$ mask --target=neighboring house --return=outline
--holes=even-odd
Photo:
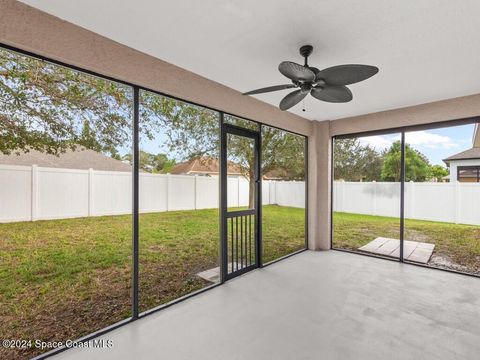
[[[132,167],[127,163],[117,160],[98,152],[84,148],[80,148],[74,151],[68,150],[64,153],[58,155],[52,155],[34,150],[27,152],[21,152],[17,155],[14,151],[9,155],[0,154],[0,165],[16,165],[27,166],[36,165],[42,167],[76,169],[90,169],[108,171],[116,171],[127,172],[132,171]]]
[[[214,158],[208,157],[200,157],[184,162],[178,164],[174,166],[170,173],[180,175],[196,175],[203,176],[218,177],[220,168],[219,160]],[[229,161],[228,166],[227,172],[229,177],[238,177],[243,176],[242,174],[241,167],[233,162]]]
[[[263,178],[265,180],[289,181],[295,180],[299,180],[303,181],[303,179],[299,179],[298,175],[296,175],[291,171],[287,169],[278,167],[278,168],[273,169],[264,173]]]
[[[194,175],[215,177],[219,177],[219,160],[217,159],[206,157],[201,157],[185,162],[180,163],[174,166],[170,173],[180,175]],[[278,168],[267,172],[263,177],[264,180],[292,180],[292,175],[286,170]],[[243,176],[240,165],[230,161],[228,163],[228,177],[239,177]]]
[[[450,169],[450,181],[469,182],[480,182],[480,125],[476,123],[472,140],[472,148],[449,157],[443,160]]]

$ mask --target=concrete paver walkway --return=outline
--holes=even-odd
[[[404,259],[420,263],[427,264],[431,258],[435,245],[433,244],[413,241],[405,240],[404,243]],[[359,248],[359,250],[380,255],[384,255],[394,257],[399,257],[400,253],[400,241],[396,239],[378,237],[369,243]]]

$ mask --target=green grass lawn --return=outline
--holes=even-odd
[[[131,216],[126,215],[0,224],[0,338],[17,339],[39,339],[47,341],[75,339],[130,316],[130,307],[132,248],[131,244],[132,228]],[[219,244],[218,209],[140,214],[140,309],[144,311],[208,285],[194,274],[218,266]],[[268,262],[304,247],[304,210],[269,205],[263,207],[264,262]],[[39,351],[21,352],[1,349],[0,358],[19,357],[30,357]]]
[[[465,225],[428,221],[405,219],[405,240],[410,240],[436,244],[430,265],[444,267],[480,274],[480,226]],[[334,213],[333,220],[334,227],[333,246],[339,248],[355,250],[378,237],[386,237],[399,239],[399,218],[343,213]]]

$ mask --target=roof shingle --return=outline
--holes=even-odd
[[[68,150],[64,153],[58,155],[52,155],[33,150],[26,152],[20,152],[20,154],[13,153],[9,155],[0,154],[0,164],[9,165],[17,165],[28,166],[35,165],[43,167],[79,169],[89,169],[109,171],[132,171],[131,165],[107,156],[95,151],[83,148],[74,151]]]
[[[444,162],[448,164],[451,160],[455,160],[476,159],[480,159],[480,147],[475,147],[470,149],[469,149],[451,156],[443,160]]]
[[[197,173],[202,174],[219,174],[219,160],[214,158],[208,157],[202,157],[200,158],[196,158],[189,161],[183,162],[176,165],[174,167],[171,171],[172,174],[193,174]],[[242,172],[240,166],[231,161],[228,161],[228,175],[242,175]]]

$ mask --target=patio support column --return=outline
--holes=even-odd
[[[312,134],[309,138],[308,143],[308,198],[309,202],[308,217],[308,248],[311,250],[326,250],[330,249],[331,201],[331,150],[330,121],[324,121],[320,122],[312,121]]]

